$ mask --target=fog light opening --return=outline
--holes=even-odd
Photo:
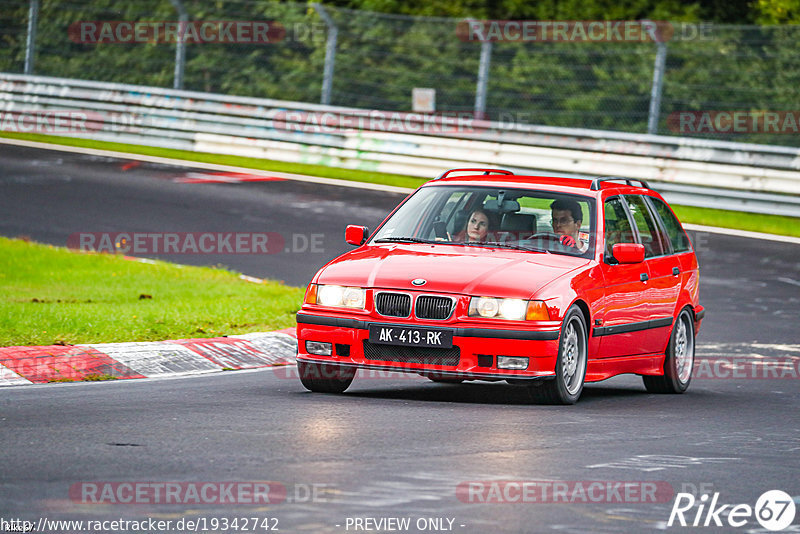
[[[305,343],[306,351],[310,354],[325,356],[332,356],[332,343],[326,342],[306,341]]]
[[[481,367],[492,368],[493,364],[494,357],[492,355],[488,355],[478,354],[477,357],[477,365]]]
[[[497,356],[497,367],[501,369],[518,370],[524,370],[528,369],[529,357]]]

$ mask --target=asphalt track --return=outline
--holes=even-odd
[[[69,235],[83,233],[114,232],[170,234],[182,232],[239,233],[245,234],[271,232],[279,235],[284,246],[275,254],[211,254],[199,253],[143,255],[191,265],[225,265],[251,276],[281,280],[291,285],[306,286],[320,265],[351,248],[344,241],[344,227],[348,224],[362,224],[374,228],[404,195],[288,181],[226,184],[212,183],[181,183],[185,180],[214,179],[214,173],[189,167],[178,167],[62,152],[48,151],[0,144],[0,235],[12,237],[27,236],[37,241],[67,247]]]
[[[0,388],[0,518],[41,519],[190,519],[275,517],[282,532],[366,532],[354,529],[354,518],[410,518],[413,532],[438,530],[417,528],[418,518],[445,518],[442,525],[456,532],[656,532],[687,530],[667,523],[677,491],[719,496],[719,504],[754,504],[763,491],[779,489],[794,497],[800,509],[800,404],[798,310],[800,302],[800,246],[706,233],[692,234],[701,265],[701,300],[708,312],[698,339],[698,359],[709,362],[740,357],[752,361],[776,361],[795,370],[784,377],[740,378],[710,364],[684,396],[647,395],[638,377],[622,376],[586,388],[581,401],[574,407],[528,406],[520,390],[501,384],[436,385],[418,377],[361,376],[344,396],[308,394],[286,368],[257,372],[234,372],[186,379]],[[322,234],[323,251],[298,250],[266,255],[180,255],[168,258],[182,263],[223,264],[248,274],[304,286],[318,266],[348,248],[341,238],[345,223],[374,225],[400,200],[401,195],[289,182],[218,184],[175,183],[189,169],[143,164],[133,168],[118,160],[0,146],[0,234],[64,245],[71,233],[109,231],[185,232],[216,231]],[[289,494],[286,502],[255,506],[243,504],[81,504],[71,499],[69,489],[83,482],[240,482],[276,480]],[[668,497],[640,503],[633,495],[607,502],[584,502],[575,490],[555,502],[471,502],[456,490],[471,482],[498,488],[497,481],[575,482],[610,481],[650,482],[671,488]],[[744,527],[698,528],[691,531],[763,532],[752,517]],[[317,499],[307,498],[310,487],[318,488]],[[790,528],[800,532],[800,512]],[[685,516],[693,521],[699,502]]]

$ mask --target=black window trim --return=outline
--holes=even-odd
[[[623,195],[617,194],[606,198],[603,203],[603,238],[603,251],[605,251],[606,232],[605,219],[605,204],[614,199],[619,199],[633,234],[634,239],[637,244],[641,244],[641,240],[638,231],[627,203]],[[604,252],[603,257],[604,262],[608,265],[618,265],[618,263],[608,263],[608,258]]]
[[[674,255],[675,253],[672,243],[666,228],[651,199],[650,195],[640,195],[644,198],[644,202],[647,207],[657,226],[660,234],[659,239],[663,241],[662,237],[667,237],[667,242],[661,244],[669,251],[662,255]]]

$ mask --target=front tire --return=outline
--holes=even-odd
[[[312,392],[331,393],[342,393],[349,387],[353,380],[356,373],[356,369],[350,367],[325,364],[320,364],[298,361],[298,372],[301,382],[305,388]]]
[[[563,322],[560,335],[558,356],[555,369],[556,374],[555,378],[528,388],[529,393],[534,400],[550,404],[574,404],[579,398],[583,389],[588,359],[588,335],[585,319],[582,312],[578,306],[573,305],[568,311]]]
[[[664,376],[642,376],[644,384],[649,393],[664,393],[677,394],[685,392],[690,384],[695,354],[695,345],[694,322],[691,314],[688,309],[683,309],[675,323],[666,352],[664,367]]]

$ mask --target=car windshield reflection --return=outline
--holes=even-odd
[[[529,189],[447,185],[423,187],[412,196],[378,229],[371,243],[415,243],[510,249],[528,252],[576,255],[589,257],[594,249],[595,233],[594,223],[595,205],[594,198]]]

